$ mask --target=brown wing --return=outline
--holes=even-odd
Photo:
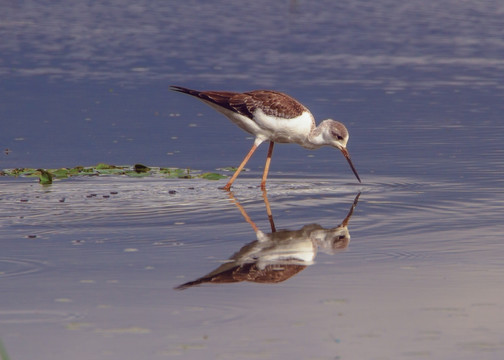
[[[288,118],[293,118],[301,115],[303,111],[308,111],[305,107],[293,98],[283,93],[270,90],[256,90],[244,93],[240,93],[224,91],[199,91],[177,86],[171,86],[172,90],[188,94],[213,103],[217,105],[248,117],[252,118],[255,111],[259,108],[267,115]]]
[[[286,118],[288,119],[296,117],[308,110],[303,105],[291,97],[283,93],[270,90],[255,90],[232,97],[230,101],[233,107],[244,112],[253,113],[258,107],[267,115]]]

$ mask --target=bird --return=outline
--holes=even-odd
[[[269,141],[269,146],[261,183],[261,190],[266,190],[266,181],[268,174],[275,143],[294,143],[311,150],[326,146],[331,146],[340,150],[348,162],[359,183],[361,180],[351,160],[347,147],[349,133],[346,127],[340,122],[330,119],[323,120],[317,127],[314,117],[308,108],[287,94],[272,90],[255,90],[241,93],[228,91],[200,91],[173,85],[169,88],[174,91],[190,95],[202,101],[224,115],[240,128],[256,137],[252,147],[223,189],[229,191],[234,182],[259,145],[265,141]]]

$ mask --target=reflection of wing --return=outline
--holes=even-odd
[[[306,265],[286,264],[274,264],[265,266],[264,269],[260,269],[255,263],[238,266],[233,266],[223,269],[227,265],[235,264],[234,262],[223,265],[211,273],[193,281],[181,285],[175,288],[177,290],[182,290],[194,286],[206,283],[222,284],[223,283],[231,283],[245,281],[260,283],[278,283],[286,280],[306,268]]]

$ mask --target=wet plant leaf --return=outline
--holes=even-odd
[[[95,171],[96,170],[92,167],[88,167],[78,166],[74,168],[69,172],[73,175],[82,174],[93,174]]]
[[[39,179],[39,183],[44,185],[48,184],[52,184],[53,178],[51,173],[43,169],[37,169],[36,173],[38,173]]]
[[[125,169],[120,168],[116,167],[112,167],[114,168],[97,169],[99,168],[96,169],[99,174],[104,175],[117,175],[125,174]]]
[[[69,176],[70,170],[66,168],[62,168],[54,170],[49,170],[53,177],[60,179],[63,178],[68,178]]]
[[[208,180],[219,180],[225,178],[227,178],[228,177],[217,173],[204,173],[198,176],[199,177]]]
[[[127,171],[125,171],[124,174],[131,177],[147,177],[151,175],[149,172],[139,172],[131,170]]]
[[[105,163],[100,163],[95,166],[96,170],[103,170],[112,169],[116,169],[116,166],[107,164]]]
[[[191,178],[190,171],[189,169],[173,168],[161,168],[160,171],[161,174],[165,174],[167,176],[165,177],[174,178]]]
[[[27,168],[17,168],[13,169],[5,169],[4,171],[5,175],[10,176],[18,177],[21,176],[28,176],[35,177],[39,176],[35,174],[36,170],[35,169]]]

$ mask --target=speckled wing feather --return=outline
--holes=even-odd
[[[241,94],[237,94],[230,99],[230,105],[245,116],[245,113],[252,114],[259,108],[267,115],[289,119],[300,115],[307,110],[304,106],[291,97],[283,93],[269,90],[256,90]]]
[[[256,90],[244,93],[240,93],[224,91],[199,91],[172,85],[172,90],[188,94],[199,98],[240,114],[248,117],[252,119],[255,111],[259,108],[267,115],[290,119],[301,115],[303,111],[308,111],[303,105],[291,97],[283,93],[269,90]]]

